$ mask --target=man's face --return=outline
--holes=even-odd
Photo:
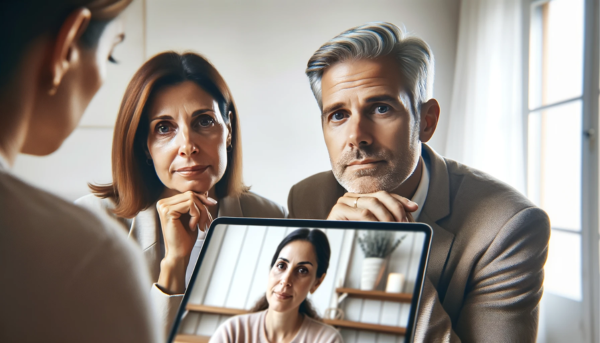
[[[392,56],[388,56],[370,60],[352,60],[338,63],[325,70],[322,79],[322,101],[323,105],[322,122],[325,140],[329,153],[334,175],[340,184],[349,192],[360,193],[370,193],[383,190],[391,193],[410,177],[417,166],[420,154],[419,121],[409,112],[410,104],[402,86],[402,78],[398,67]]]

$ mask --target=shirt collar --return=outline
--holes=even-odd
[[[424,159],[422,159],[423,165],[421,179],[417,189],[414,195],[411,200],[419,205],[418,209],[414,212],[412,214],[415,221],[418,221],[421,212],[424,206],[426,200],[429,187],[430,178],[429,171],[427,164]]]

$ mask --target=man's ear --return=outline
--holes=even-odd
[[[421,105],[420,128],[419,137],[421,142],[428,142],[433,135],[436,129],[439,118],[440,112],[440,108],[439,104],[436,99],[431,99]]]
[[[85,8],[81,8],[72,12],[63,23],[60,29],[52,50],[50,65],[51,87],[49,92],[51,96],[56,92],[64,76],[72,65],[77,59],[77,44],[78,40],[85,31],[91,19],[91,13],[89,9]]]
[[[326,275],[326,273],[319,277],[321,278],[316,279],[314,285],[311,287],[310,292],[312,295],[315,292],[322,283]]]

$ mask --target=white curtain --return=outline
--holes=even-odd
[[[525,194],[525,158],[524,131],[522,108],[522,44],[523,40],[521,0],[462,0],[460,12],[459,31],[456,64],[446,148],[446,156],[490,174],[514,187]]]

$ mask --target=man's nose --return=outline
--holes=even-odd
[[[188,157],[199,152],[199,148],[193,140],[189,128],[184,126],[185,127],[181,127],[177,135],[177,141],[176,141],[179,146],[179,150],[178,154],[183,157]]]
[[[372,145],[373,141],[373,137],[370,122],[361,114],[352,114],[349,119],[347,129],[348,144],[353,148],[359,148],[362,146]]]

